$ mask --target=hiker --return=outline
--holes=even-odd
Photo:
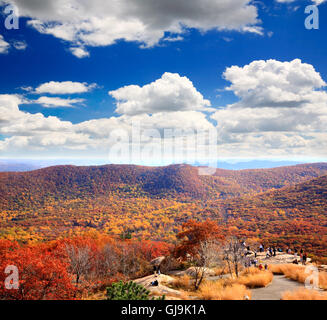
[[[276,256],[276,249],[277,248],[273,247],[273,256]]]
[[[303,256],[304,250],[303,252],[303,248],[301,248],[300,252]]]
[[[269,252],[271,258],[273,256],[272,249],[273,248],[269,247]]]
[[[258,270],[262,270],[263,268],[262,264],[260,263],[258,268],[260,269]]]
[[[303,255],[304,254],[300,253],[300,263],[304,264],[303,263]]]
[[[255,249],[254,254],[255,258],[257,258],[257,251]]]
[[[151,286],[158,286],[159,284],[158,280],[155,280],[151,282]]]
[[[269,258],[270,256],[270,254],[268,250],[266,253],[266,258]]]
[[[268,266],[269,265],[265,264],[265,270],[268,270]]]
[[[157,274],[157,268],[159,268],[155,265],[153,266],[153,270],[155,277]]]
[[[303,255],[303,265],[306,265],[307,259],[307,255],[305,252]]]
[[[260,244],[259,250],[261,254],[264,250],[264,248],[262,244]]]
[[[162,263],[165,259],[165,257],[163,256],[156,258],[151,261],[150,264],[154,266],[153,267],[154,275],[156,276],[161,274],[160,267]]]

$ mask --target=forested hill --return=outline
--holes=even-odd
[[[198,174],[198,168],[187,165],[173,165],[165,167],[148,167],[129,165],[113,165],[82,167],[74,166],[56,166],[28,172],[13,173],[13,172],[0,173],[0,209],[6,209],[23,205],[44,204],[48,198],[59,200],[95,198],[113,193],[128,197],[145,196],[160,198],[176,198],[185,197],[197,199],[223,199],[262,192],[272,189],[278,189],[288,185],[292,185],[327,174],[327,163],[301,165],[271,169],[247,170],[237,171],[218,169],[214,175],[203,176]]]
[[[271,242],[274,238],[276,244],[287,246],[291,244],[295,246],[304,247],[319,256],[326,256],[327,230],[327,176],[323,176],[318,178],[295,185],[282,188],[278,190],[263,193],[253,196],[245,196],[224,201],[224,212],[222,212],[227,220],[229,225],[235,226],[240,229],[256,233],[259,232],[259,236]]]
[[[252,196],[247,196],[235,199],[228,200],[229,208],[235,212],[249,212],[252,208],[256,208],[256,210],[261,210],[273,212],[273,211],[280,210],[290,214],[298,212],[301,212],[302,215],[307,214],[310,216],[320,214],[324,215],[327,220],[327,175],[295,185],[282,188],[278,190],[271,191]]]

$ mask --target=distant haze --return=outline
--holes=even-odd
[[[18,159],[2,159],[0,162],[0,172],[23,172],[35,170],[51,166],[60,165],[74,165],[81,166],[102,165],[109,163],[103,159],[97,159],[93,160],[89,159],[50,159],[46,160],[26,159],[16,160]],[[262,169],[286,166],[290,166],[305,163],[310,163],[314,161],[284,161],[262,160],[232,160],[230,161],[218,161],[216,167],[222,169],[232,170],[255,169]],[[195,162],[194,166],[200,166],[201,164]]]

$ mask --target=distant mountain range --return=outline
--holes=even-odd
[[[98,229],[103,232],[118,234],[127,229],[137,237],[145,236],[160,240],[174,241],[174,236],[184,222],[190,219],[203,220],[209,218],[216,220],[228,230],[247,237],[258,237],[286,245],[296,243],[307,248],[319,255],[327,254],[327,163],[315,163],[264,169],[233,170],[219,169],[212,175],[199,175],[199,167],[187,165],[172,165],[164,167],[149,167],[129,165],[77,166],[54,166],[26,172],[0,172],[0,219],[1,223],[0,236],[25,239],[33,232],[33,240],[37,235],[48,238],[54,238],[69,232]]]
[[[93,160],[59,159],[39,160],[23,159],[19,160],[15,159],[2,159],[0,162],[0,172],[24,172],[49,167],[49,166],[66,165],[88,166],[95,165],[105,165],[107,164],[106,160]],[[216,167],[217,168],[231,170],[258,169],[264,169],[280,167],[285,166],[291,166],[299,164],[303,164],[296,161],[280,161],[258,160],[253,160],[249,161],[243,160],[228,162],[230,161],[218,161]],[[195,163],[194,166],[200,166],[204,164],[199,163]]]
[[[262,192],[273,189],[277,189],[312,179],[327,174],[327,163],[319,163],[267,169],[243,170],[237,171],[221,169],[217,169],[215,175],[199,175],[198,167],[187,165],[173,165],[165,167],[148,167],[129,165],[81,166],[55,166],[27,172],[6,172],[0,173],[0,209],[4,202],[15,203],[21,198],[22,192],[28,197],[29,201],[44,202],[49,195],[62,199],[74,199],[107,195],[113,192],[127,195],[130,190],[136,190],[142,194],[152,197],[164,198],[169,197],[185,197],[199,199],[223,199]]]

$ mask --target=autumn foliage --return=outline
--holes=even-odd
[[[143,276],[152,270],[148,262],[155,256],[169,254],[170,247],[166,243],[123,241],[99,235],[94,237],[89,236],[58,240],[44,244],[23,245],[5,240],[0,240],[0,299],[11,300],[62,300],[80,298],[91,292],[95,292],[118,280],[125,280],[135,277]],[[12,289],[8,290],[5,286],[5,280],[8,275],[4,273],[7,266],[16,266],[19,272],[19,290]]]
[[[0,246],[0,271],[0,295],[1,299],[12,300],[42,300],[57,299],[64,300],[73,298],[75,289],[72,283],[72,276],[67,272],[68,267],[67,263],[51,252],[47,248],[42,245],[38,246],[20,246],[15,243],[1,241]],[[10,290],[6,289],[4,284],[6,275],[4,273],[5,268],[10,265],[17,266],[19,273],[19,286],[18,290]]]
[[[287,291],[282,294],[282,300],[327,300],[327,295],[325,292],[321,292],[314,290],[304,289],[304,288],[291,292],[293,291]]]
[[[221,230],[217,224],[217,223],[211,220],[207,220],[203,222],[198,222],[194,220],[190,220],[182,225],[183,232],[178,233],[177,238],[181,240],[180,243],[175,250],[175,257],[185,257],[186,254],[194,255],[196,252],[201,242],[208,240],[213,239],[217,240],[218,239],[222,240],[224,237]]]

